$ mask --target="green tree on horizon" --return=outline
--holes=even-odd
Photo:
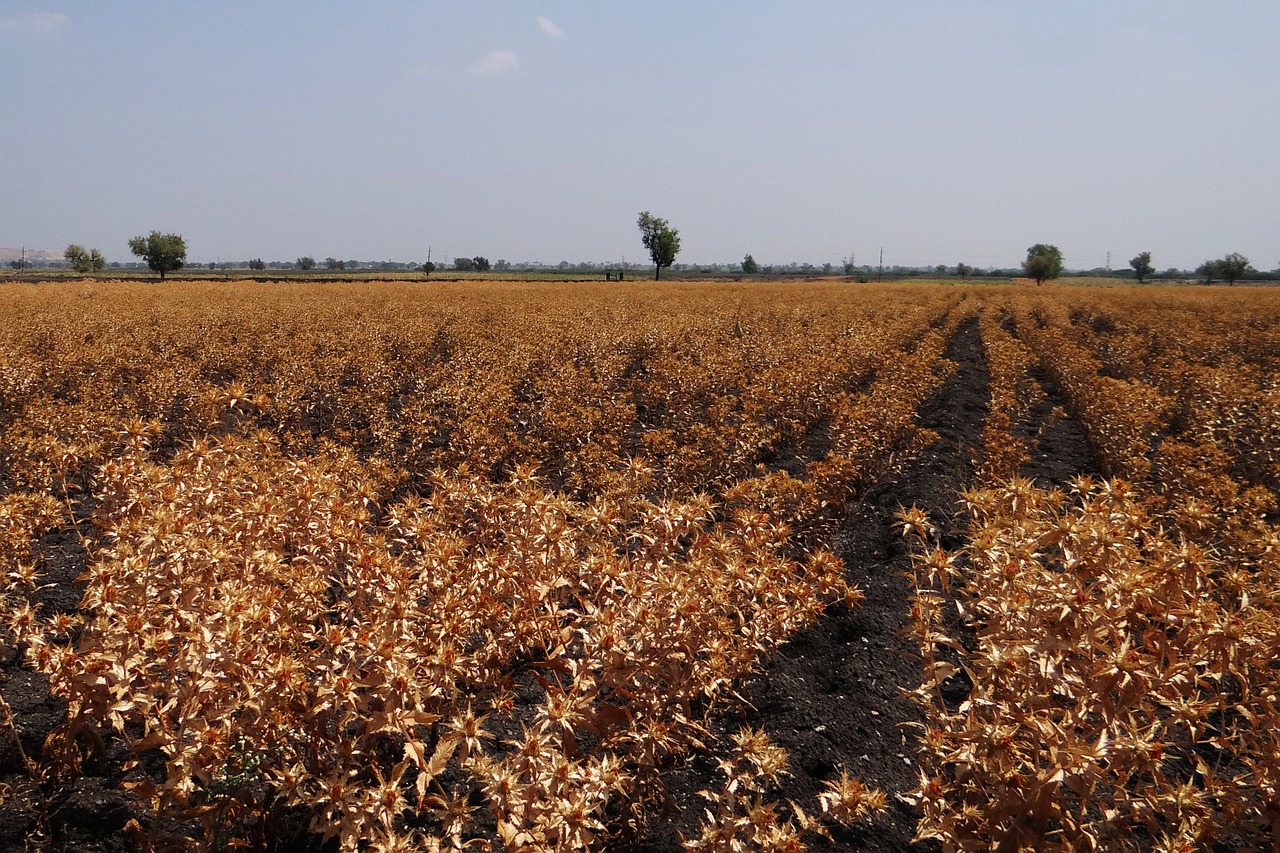
[[[681,246],[679,232],[670,226],[667,220],[653,216],[647,211],[642,211],[638,217],[637,224],[642,233],[642,242],[655,266],[655,280],[659,280],[661,268],[672,266]]]
[[[1027,277],[1034,278],[1038,286],[1047,280],[1057,279],[1063,271],[1063,259],[1061,251],[1056,246],[1049,244],[1036,244],[1028,249],[1027,257],[1022,266]]]
[[[1250,261],[1244,256],[1236,251],[1227,255],[1218,262],[1222,277],[1230,285],[1244,277],[1250,268]]]
[[[105,258],[98,249],[87,250],[83,247],[73,243],[68,246],[64,252],[64,256],[71,264],[73,270],[79,273],[97,273],[105,270],[106,264]]]
[[[1151,253],[1148,251],[1143,251],[1129,261],[1130,266],[1134,269],[1138,283],[1142,283],[1146,277],[1154,273],[1155,269],[1151,262]]]
[[[150,269],[158,273],[162,281],[167,273],[179,270],[185,265],[187,249],[184,238],[176,234],[163,234],[154,230],[146,237],[138,236],[130,239],[129,244],[130,252],[144,259]]]

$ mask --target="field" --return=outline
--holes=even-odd
[[[1280,843],[1280,294],[1268,289],[729,283],[408,282],[85,282],[0,285],[0,561],[7,575],[0,632],[0,849],[537,850],[1169,850],[1266,848]]]

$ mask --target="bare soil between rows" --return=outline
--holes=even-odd
[[[962,543],[965,524],[959,497],[971,485],[989,399],[989,376],[976,318],[960,324],[943,357],[956,363],[956,371],[921,409],[916,424],[939,434],[938,440],[860,501],[833,543],[847,565],[850,580],[864,591],[867,601],[855,608],[837,608],[791,640],[741,692],[752,705],[744,713],[717,720],[722,741],[742,724],[764,729],[791,754],[790,777],[778,794],[808,810],[825,782],[845,770],[889,795],[889,809],[866,826],[833,832],[834,844],[815,839],[813,850],[882,851],[935,851],[937,843],[913,843],[918,815],[901,797],[920,783],[916,757],[921,713],[904,694],[921,684],[921,662],[913,640],[906,635],[912,589],[908,574],[912,561],[895,522],[898,509],[914,505],[925,510],[940,529],[944,548]],[[1065,402],[1042,371],[1032,371],[1046,395],[1017,427],[1018,436],[1035,440],[1031,461],[1021,473],[1043,487],[1061,486],[1078,475],[1097,470],[1086,438],[1076,420],[1052,418],[1052,410]],[[712,758],[703,757],[665,775],[667,786],[681,810],[667,820],[653,823],[646,839],[623,848],[630,853],[669,853],[680,850],[680,836],[696,838],[704,807],[698,791],[719,787]]]
[[[858,851],[932,851],[935,843],[912,844],[918,815],[899,797],[919,784],[916,762],[918,710],[903,694],[920,684],[920,661],[912,640],[905,635],[911,590],[907,575],[911,561],[894,523],[898,508],[915,504],[928,511],[943,532],[943,546],[958,546],[964,533],[958,497],[970,484],[988,402],[988,375],[976,319],[961,323],[945,354],[959,368],[922,408],[917,423],[937,433],[940,439],[859,501],[833,543],[867,600],[857,608],[832,608],[821,621],[801,632],[767,663],[763,673],[739,690],[750,704],[743,710],[716,718],[712,727],[722,746],[741,725],[762,728],[790,753],[790,775],[777,797],[812,811],[823,782],[846,770],[889,795],[889,809],[864,827],[835,831],[833,844],[815,838],[813,848]],[[110,852],[136,849],[123,830],[132,818],[147,826],[152,820],[119,789],[125,751],[118,740],[108,737],[106,754],[88,762],[80,779],[36,792],[24,773],[12,739],[0,732],[0,853],[31,849]],[[672,808],[652,819],[643,837],[618,841],[614,849],[631,853],[679,851],[681,839],[697,837],[705,803],[698,792],[720,787],[715,752],[696,756],[664,773]],[[1040,439],[1025,473],[1042,485],[1060,485],[1077,474],[1093,470],[1089,448],[1077,423],[1070,419],[1044,422],[1062,399],[1043,375],[1037,375],[1048,396],[1019,429]],[[66,708],[49,694],[47,681],[11,659],[0,661],[0,691],[14,711],[14,727],[27,754],[37,758],[46,735],[61,720]],[[73,581],[84,559],[73,531],[46,542],[46,586],[36,599],[48,610],[73,610],[81,594]],[[320,850],[323,846],[297,826],[279,826],[267,849],[282,851]]]

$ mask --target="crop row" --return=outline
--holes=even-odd
[[[1274,429],[1274,368],[1248,338],[1252,326],[1242,311],[1224,328],[1223,309],[1178,294],[1137,300],[1129,293],[1008,295],[1004,328],[984,317],[984,338],[992,368],[992,418],[1001,427],[1018,420],[1017,390],[1036,364],[1057,384],[1110,480],[1081,477],[1064,489],[1040,489],[1025,480],[993,478],[964,496],[971,519],[964,546],[949,552],[937,548],[930,521],[913,509],[902,514],[905,528],[919,544],[912,626],[923,655],[925,679],[916,696],[926,715],[921,743],[920,836],[940,839],[947,849],[1200,849],[1214,843],[1261,845],[1280,837],[1280,674],[1274,664],[1280,652],[1280,539],[1274,525],[1274,468],[1265,437]],[[983,441],[988,458],[1007,458],[1007,438]],[[1254,314],[1276,310],[1265,297],[1252,296]]]

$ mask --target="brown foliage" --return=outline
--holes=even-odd
[[[44,758],[71,774],[100,727],[113,730],[133,751],[127,787],[153,810],[201,826],[184,844],[256,843],[272,813],[298,808],[343,850],[489,846],[592,850],[639,826],[663,797],[659,772],[708,740],[707,718],[775,648],[833,604],[861,600],[824,542],[848,505],[929,440],[912,422],[917,406],[942,380],[949,293],[901,306],[892,291],[857,303],[837,288],[790,292],[788,313],[762,297],[646,286],[547,299],[547,288],[449,292],[433,285],[366,287],[179,286],[164,292],[116,284],[16,294],[1,346],[7,440],[0,461],[0,543],[15,584],[35,583],[31,546],[50,528],[74,522],[88,532],[83,601],[75,618],[48,619],[17,590],[5,598],[7,635],[70,705],[66,721],[50,737]],[[806,815],[779,819],[777,832],[822,834],[822,821],[866,820],[884,801],[846,776]],[[747,737],[744,761],[772,753]],[[738,813],[736,788],[712,807]],[[750,808],[773,809],[761,784]]]

